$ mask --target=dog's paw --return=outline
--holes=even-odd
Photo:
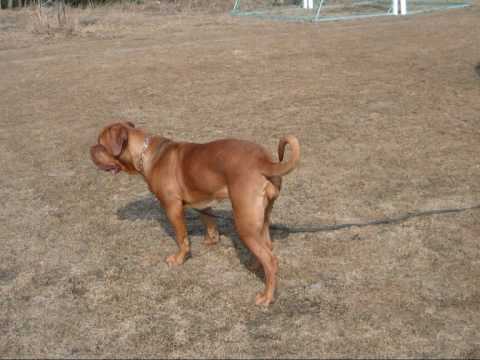
[[[173,254],[173,255],[168,256],[165,261],[169,267],[178,266],[183,264],[185,260],[185,256],[181,256],[177,254]]]
[[[272,303],[273,299],[273,297],[272,296],[262,292],[263,293],[258,293],[256,296],[256,302],[255,300],[256,305],[262,305],[267,306]]]
[[[220,240],[220,235],[218,231],[211,234],[209,234],[207,233],[204,238],[203,244],[207,246],[209,246],[217,244]]]

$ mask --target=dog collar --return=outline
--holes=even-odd
[[[140,154],[139,165],[139,171],[143,173],[144,169],[143,167],[144,155],[147,149],[151,142],[151,138],[150,136],[146,136],[143,145],[142,150]]]

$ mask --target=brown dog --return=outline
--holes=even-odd
[[[219,140],[204,144],[181,142],[175,142],[160,136],[150,136],[129,122],[111,124],[103,129],[98,138],[98,144],[91,147],[92,160],[102,170],[109,171],[115,174],[122,170],[132,174],[141,174],[166,211],[167,216],[175,230],[179,251],[165,259],[170,266],[182,264],[190,253],[190,248],[184,218],[184,207],[206,210],[216,201],[229,198],[232,204],[236,228],[241,239],[263,267],[266,280],[265,290],[256,296],[256,304],[268,304],[272,302],[276,285],[277,259],[272,252],[272,244],[269,232],[269,220],[274,201],[278,197],[281,186],[281,176],[288,174],[296,167],[300,157],[299,141],[293,136],[287,136],[280,140],[278,148],[279,163],[275,163],[267,151],[259,145],[250,142],[232,139]],[[206,228],[205,244],[211,245],[219,242],[219,234],[213,217],[203,210],[199,215]],[[282,163],[286,144],[291,146],[292,154],[290,160]]]

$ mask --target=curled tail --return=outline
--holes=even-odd
[[[295,136],[291,135],[287,135],[280,140],[278,147],[278,151],[279,163],[270,163],[265,166],[264,175],[267,176],[282,176],[286,175],[292,171],[298,164],[300,157],[300,146],[298,140]],[[283,162],[284,155],[285,151],[285,147],[287,144],[290,145],[291,151],[291,155],[289,161]]]

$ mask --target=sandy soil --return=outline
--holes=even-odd
[[[473,8],[409,17],[315,24],[272,22],[210,14],[164,16],[153,11],[117,12],[101,9],[77,14],[72,33],[34,28],[31,13],[2,11],[0,15],[0,114],[0,196],[4,205],[0,209],[0,357],[480,357],[480,209],[414,217],[388,224],[338,229],[321,226],[399,217],[413,211],[471,207],[480,204],[480,79],[474,69],[480,61],[480,7]],[[245,268],[249,255],[241,245],[229,217],[228,203],[218,209],[223,242],[211,249],[201,245],[203,230],[195,212],[187,213],[194,256],[182,267],[169,270],[163,260],[177,248],[164,215],[140,178],[99,173],[89,159],[89,146],[95,142],[98,130],[112,119],[128,119],[149,130],[180,140],[201,142],[231,136],[257,141],[273,151],[282,134],[296,134],[302,145],[302,166],[284,179],[284,187],[273,211],[275,251],[280,261],[278,300],[267,309],[253,306],[255,293],[263,288],[262,279]]]

